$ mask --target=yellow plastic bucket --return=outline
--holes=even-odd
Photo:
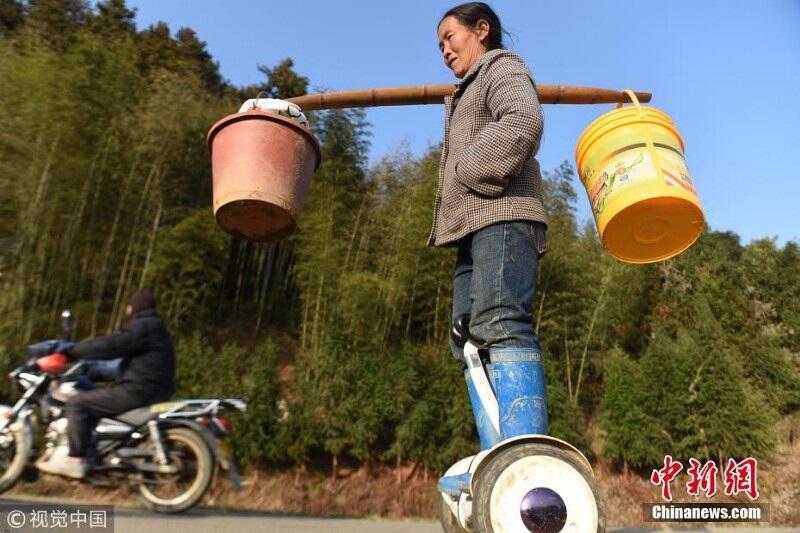
[[[632,91],[626,91],[634,105],[625,107],[621,104],[614,110],[603,115],[589,125],[580,136],[576,148],[577,170],[587,193],[602,242],[611,255],[624,262],[642,264],[668,259],[687,249],[700,237],[704,223],[704,213],[685,162],[683,141],[670,117],[657,109],[640,105]]]

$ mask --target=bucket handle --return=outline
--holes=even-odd
[[[253,100],[252,107],[248,110],[256,110],[257,108],[257,104],[258,100],[263,96],[261,95],[267,96],[269,92],[265,91],[259,91]]]
[[[662,168],[662,160],[656,151],[654,142],[647,130],[643,130],[645,141],[647,151],[655,168],[657,175],[662,182],[669,183],[664,176]],[[623,92],[628,96],[633,104],[640,119],[646,118],[644,110],[639,101],[635,93],[629,89],[625,89]],[[617,109],[623,107],[623,102],[617,103]]]
[[[633,91],[629,89],[625,89],[623,92],[628,96],[636,109],[637,113],[640,118],[645,118],[644,111],[636,95]],[[622,102],[617,103],[617,109],[621,108],[625,104]]]

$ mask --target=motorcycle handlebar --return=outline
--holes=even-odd
[[[84,368],[88,363],[84,360],[80,360],[75,364],[71,367],[66,370],[60,377],[68,377],[75,374],[80,370]]]

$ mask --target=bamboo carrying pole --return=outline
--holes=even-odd
[[[456,85],[446,84],[426,85],[365,89],[305,95],[287,99],[307,111],[343,108],[424,104],[442,104],[444,97],[454,93]],[[590,104],[631,102],[625,92],[608,89],[560,85],[537,85],[537,91],[541,104]],[[649,102],[653,94],[646,92],[634,92],[640,102]]]
[[[220,227],[235,236],[248,240],[266,242],[286,237],[294,231],[314,171],[319,162],[319,146],[310,131],[277,114],[255,110],[232,114],[218,121],[209,131],[208,140],[211,151],[215,216]],[[307,95],[288,99],[306,111],[326,109],[422,104],[442,104],[445,97],[454,93],[458,87],[452,84],[367,89]],[[548,104],[624,103],[630,100],[627,93],[615,90],[557,85],[539,85],[537,91],[540,102]],[[650,102],[651,93],[635,93],[640,102]],[[317,330],[312,327],[310,341],[312,346],[318,342]],[[306,342],[306,322],[304,318],[304,347]],[[319,314],[319,304],[314,315]],[[305,307],[304,316],[310,311]]]

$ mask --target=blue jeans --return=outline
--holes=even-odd
[[[534,330],[531,309],[534,297],[539,260],[546,250],[546,227],[543,223],[527,221],[512,221],[490,225],[462,238],[458,243],[458,251],[453,280],[453,319],[465,314],[470,315],[469,332],[482,343],[480,348],[494,349],[515,348],[530,349],[538,353],[540,349],[538,337]],[[451,349],[456,359],[463,361],[463,350],[451,341]]]

